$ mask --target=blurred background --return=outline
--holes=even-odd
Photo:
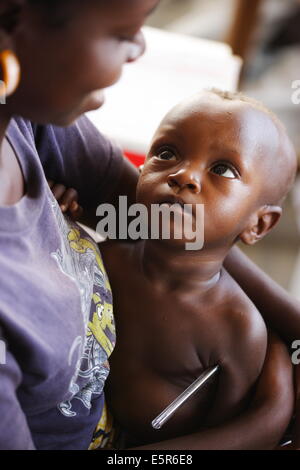
[[[300,105],[292,104],[292,82],[300,79],[300,0],[161,0],[161,4],[148,21],[148,25],[170,31],[228,43],[232,48],[234,53],[242,57],[244,62],[239,89],[249,95],[260,100],[276,113],[285,124],[297,150],[298,156],[300,155]],[[300,184],[298,180],[294,190],[285,203],[283,216],[279,224],[270,235],[253,247],[247,248],[240,246],[251,258],[277,281],[294,295],[300,298]]]

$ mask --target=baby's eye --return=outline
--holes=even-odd
[[[156,157],[162,160],[166,160],[168,161],[172,160],[176,160],[176,156],[172,150],[165,149],[157,153]]]
[[[210,170],[214,173],[220,176],[227,178],[232,179],[236,178],[237,175],[231,167],[225,164],[217,164]]]

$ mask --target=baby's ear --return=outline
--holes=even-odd
[[[260,208],[256,213],[252,215],[248,225],[240,235],[239,238],[241,241],[247,245],[253,245],[260,240],[276,225],[280,218],[282,213],[282,208],[279,206],[271,206],[267,205]]]

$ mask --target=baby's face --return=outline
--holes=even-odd
[[[279,132],[269,116],[243,102],[222,100],[219,97],[204,96],[200,98],[194,98],[174,108],[166,117],[155,134],[138,184],[137,201],[146,205],[176,202],[187,204],[204,204],[205,218],[205,248],[231,244],[242,231],[247,223],[250,215],[262,204],[261,197],[272,161],[272,157],[279,147]]]

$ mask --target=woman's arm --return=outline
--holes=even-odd
[[[254,264],[252,261],[235,246],[230,252],[225,261],[225,267],[235,279],[257,307],[267,323],[282,336],[289,346],[296,339],[300,340],[300,303]],[[293,432],[293,444],[296,448],[300,448],[300,365],[295,365],[295,372],[296,404],[296,411],[295,426]]]
[[[109,203],[113,205],[116,209],[118,211],[119,196],[123,195],[127,196],[127,203],[128,207],[136,202],[136,188],[139,174],[137,169],[128,159],[124,157],[124,160],[121,174],[117,184],[112,194],[110,194],[109,199],[102,200],[102,203]],[[95,206],[88,208],[84,207],[84,211],[82,215],[78,221],[83,224],[95,230],[98,223],[100,219],[96,216],[96,212],[97,208],[100,203],[99,201],[95,201]]]
[[[235,246],[230,252],[225,261],[225,267],[231,275],[238,283],[244,291],[253,302],[262,315],[266,323],[281,336],[289,346],[296,339],[300,339],[300,303],[295,299],[284,289],[280,286],[258,267],[244,254]]]
[[[287,427],[293,411],[294,398],[293,389],[292,366],[286,347],[274,334],[270,334],[266,358],[263,369],[256,388],[255,395],[249,408],[243,414],[220,426],[196,433],[174,439],[139,447],[136,449],[175,450],[237,450],[272,449],[277,446]]]

